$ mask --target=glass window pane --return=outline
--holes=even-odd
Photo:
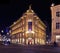
[[[31,32],[32,28],[32,22],[28,22],[28,30],[30,30]]]
[[[56,12],[56,16],[59,17],[60,17],[60,12]]]
[[[56,23],[56,29],[60,29],[60,23]]]

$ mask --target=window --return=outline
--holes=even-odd
[[[56,23],[56,29],[59,29],[60,27],[60,23]]]
[[[56,12],[56,16],[59,17],[60,17],[60,12]]]
[[[23,23],[24,25],[24,20]]]
[[[32,29],[32,22],[28,22],[28,30],[31,31]]]
[[[23,26],[22,29],[23,31]]]
[[[56,42],[60,42],[60,35],[56,35]]]

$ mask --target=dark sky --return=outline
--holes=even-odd
[[[55,3],[55,5],[60,4],[60,1],[58,0],[54,1],[56,0],[10,0],[6,2],[6,1],[7,0],[3,1],[4,0],[0,1],[0,30],[4,29],[9,26],[15,21],[18,19],[20,18],[18,17],[21,17],[23,13],[27,10],[30,4],[32,5],[32,8],[35,12],[40,18],[47,26],[47,31],[50,32],[46,34],[49,34],[51,31],[51,16],[50,7],[52,3]]]

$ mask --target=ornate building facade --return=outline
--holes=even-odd
[[[29,6],[29,8],[22,16],[21,18],[20,16],[20,19],[13,23],[10,27],[11,31],[10,29],[11,41],[13,43],[24,44],[28,44],[26,45],[31,44],[39,44],[44,45],[46,42],[46,26],[35,13],[31,8],[31,6]]]
[[[58,43],[60,43],[60,5],[53,6],[55,5],[53,3],[51,7],[52,20],[52,28],[51,26],[52,30],[51,28],[52,32],[51,41],[54,42],[54,41]]]

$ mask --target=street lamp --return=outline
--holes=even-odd
[[[3,33],[5,31],[2,30],[1,32]]]
[[[2,29],[1,31],[1,35],[3,35],[4,31]]]
[[[8,31],[7,34],[8,35],[9,35]]]

